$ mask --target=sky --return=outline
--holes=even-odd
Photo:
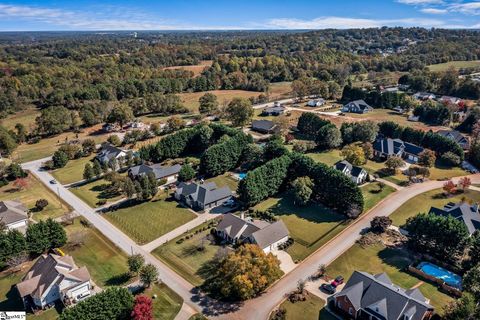
[[[0,0],[0,31],[121,30],[205,30],[228,29],[288,29],[363,28],[387,26],[399,26],[406,27],[413,26],[443,28],[471,28],[480,29],[480,1],[464,0],[275,0],[167,0],[148,1],[144,0],[129,1],[123,0],[80,0],[6,1]]]

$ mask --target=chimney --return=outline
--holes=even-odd
[[[243,220],[245,220],[245,213],[242,211],[240,215],[240,218]]]

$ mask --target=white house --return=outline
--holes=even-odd
[[[307,106],[312,107],[320,107],[324,105],[326,103],[324,99],[322,98],[318,99],[310,100],[307,102]]]
[[[128,151],[114,146],[108,143],[103,143],[101,148],[99,152],[96,156],[96,159],[102,163],[108,163],[114,158],[118,161],[123,161],[123,160],[127,155]]]
[[[338,161],[338,162],[334,164],[334,168],[340,171],[347,176],[350,177],[353,182],[359,185],[359,184],[363,184],[366,180],[368,176],[368,172],[364,169],[360,167],[356,166],[354,166],[344,159],[343,161]]]
[[[38,308],[42,309],[60,300],[66,305],[72,304],[84,299],[92,294],[92,287],[90,275],[86,267],[77,268],[71,256],[62,256],[54,254],[46,254],[39,257],[38,259],[24,277],[21,282],[16,285],[18,292],[24,303],[25,308]]]
[[[260,220],[248,220],[232,214],[225,214],[216,229],[218,237],[219,236],[230,243],[248,243],[257,244],[266,254],[278,248],[279,245],[288,241],[289,237],[289,232],[282,220],[279,220],[273,223]]]
[[[8,230],[16,229],[22,232],[25,231],[28,224],[28,219],[27,208],[21,203],[17,201],[0,201],[0,223],[3,223]]]

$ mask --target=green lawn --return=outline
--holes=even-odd
[[[183,303],[183,299],[165,284],[161,283],[162,284],[156,284],[150,289],[143,293],[153,298],[153,295],[157,295],[155,299],[152,299],[153,303],[153,318],[158,319],[173,320],[180,310]]]
[[[458,194],[452,197],[447,198],[443,196],[443,189],[436,189],[416,196],[409,200],[390,215],[394,225],[399,226],[403,225],[409,217],[413,217],[419,213],[425,213],[429,211],[431,207],[436,207],[441,208],[449,202],[458,202],[465,198],[474,202],[480,202],[480,192],[472,190],[468,190],[464,193]]]
[[[91,207],[94,208],[98,206],[97,202],[101,201],[114,202],[122,198],[123,196],[122,194],[109,192],[109,188],[110,182],[103,179],[99,179],[89,183],[84,184],[80,186],[68,189]]]
[[[295,206],[290,195],[283,197],[276,197],[270,198],[256,205],[254,209],[263,211],[268,209],[277,216],[284,221],[290,233],[290,236],[295,240],[294,244],[286,250],[292,256],[293,260],[303,260],[346,227],[344,216],[340,215],[329,209],[323,206],[314,204],[303,207]]]
[[[340,156],[340,151],[338,150],[331,150],[327,152],[315,153],[317,152],[307,153],[306,155],[314,160],[314,161],[323,163],[329,166],[333,165],[337,162],[344,159]]]
[[[364,213],[372,208],[379,202],[390,194],[396,191],[393,187],[386,185],[381,190],[378,183],[373,182],[368,184],[361,187],[360,188],[362,192],[364,199]]]
[[[54,218],[62,216],[66,212],[70,211],[70,207],[60,201],[56,194],[53,193],[31,174],[26,179],[27,187],[21,190],[17,190],[13,185],[13,183],[9,183],[9,184],[0,188],[0,200],[15,200],[21,202],[30,210],[35,208],[36,201],[40,199],[45,199],[49,202],[48,206],[38,213],[33,210],[32,218],[35,220],[40,220],[49,218]]]
[[[109,212],[103,216],[141,245],[149,242],[188,222],[196,217],[194,213],[180,206],[172,197],[166,198],[166,194],[162,190],[153,200],[134,205],[127,204],[114,212]]]
[[[230,188],[234,193],[237,189],[239,182],[235,177],[231,176],[231,173],[225,173],[225,174],[206,180],[208,182],[215,182],[216,186],[220,188],[226,186]]]
[[[331,277],[341,275],[348,279],[355,270],[368,272],[374,274],[385,272],[389,276],[393,283],[407,289],[417,285],[421,280],[403,271],[412,261],[409,253],[403,250],[399,249],[388,248],[381,244],[362,248],[360,245],[356,244],[348,250],[327,267],[327,274]],[[428,283],[424,283],[420,285],[419,289],[436,309],[437,312],[441,313],[444,306],[454,299],[442,293],[434,286]]]
[[[325,301],[318,297],[310,293],[305,301],[299,301],[295,303],[291,303],[289,300],[285,300],[279,307],[286,310],[286,320],[334,320],[338,318],[336,318],[326,310],[324,309]]]
[[[14,286],[21,281],[21,279],[24,275],[28,269],[33,263],[29,263],[24,266],[21,272],[13,273],[9,273],[8,271],[0,273],[0,310],[23,311],[23,304]]]
[[[65,227],[70,241],[82,244],[78,246],[67,244],[62,250],[67,254],[72,255],[77,265],[87,267],[95,283],[101,287],[115,285],[121,285],[128,281],[129,277],[126,275],[128,271],[127,260],[127,255],[106,238],[96,229],[92,227],[85,227],[81,224],[79,219],[75,219],[74,224]]]
[[[208,273],[205,273],[206,268],[217,252],[220,248],[204,238],[210,234],[210,227],[203,231],[203,228],[207,227],[209,223],[205,223],[193,229],[188,233],[193,235],[190,239],[186,239],[181,243],[177,244],[177,240],[181,238],[185,238],[185,234],[169,241],[156,249],[151,253],[165,263],[185,279],[194,285],[197,286],[201,285]],[[203,241],[204,251],[198,251],[198,246],[202,244]],[[202,230],[201,232],[194,234],[195,230]]]
[[[93,153],[91,156],[85,157],[79,158],[81,159],[70,160],[65,167],[56,170],[51,173],[60,183],[64,184],[68,184],[82,180],[83,180],[83,175],[84,169],[86,164],[90,162],[95,156]]]
[[[451,68],[458,69],[467,68],[471,68],[480,67],[480,60],[475,60],[477,61],[452,61],[445,63],[430,65],[427,67],[432,71],[437,72],[446,71]]]

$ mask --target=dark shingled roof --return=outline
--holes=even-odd
[[[145,175],[149,173],[149,172],[153,172],[157,180],[166,177],[178,174],[181,168],[181,164],[177,164],[172,166],[162,166],[159,164],[155,164],[150,166],[148,165],[143,164],[136,166],[129,169],[129,174],[134,175],[132,176]]]
[[[258,130],[267,132],[273,130],[276,126],[276,125],[273,121],[267,120],[255,120],[253,121],[252,122],[252,129],[254,130]]]
[[[464,222],[470,234],[473,234],[476,230],[480,229],[480,215],[478,209],[478,205],[471,205],[467,203],[460,202],[460,203],[452,205],[447,205],[442,209],[431,207],[429,213],[430,213],[442,216],[451,216],[455,218]]]
[[[392,320],[398,320],[403,319],[404,315],[412,316],[411,320],[421,320],[427,311],[433,311],[433,307],[427,303],[425,298],[418,289],[410,290],[405,290],[393,284],[386,274],[372,275],[368,273],[359,271],[354,271],[343,290],[335,294],[334,297],[346,296],[355,308],[357,310],[363,309],[376,316],[381,319]]]
[[[232,196],[232,191],[227,187],[218,188],[214,182],[201,184],[193,183],[181,183],[178,185],[176,193],[181,195],[185,197],[188,197],[194,201],[200,202],[206,205],[226,198]]]

